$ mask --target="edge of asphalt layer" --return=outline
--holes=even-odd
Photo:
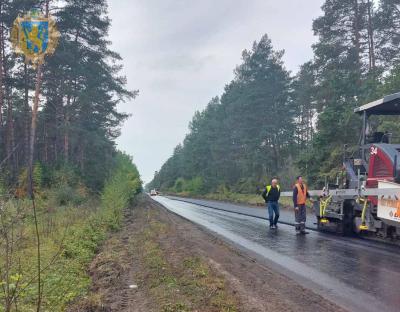
[[[369,295],[345,284],[327,275],[322,273],[325,277],[322,282],[318,283],[309,277],[313,270],[304,265],[300,270],[303,274],[297,273],[280,264],[276,261],[276,257],[271,257],[271,253],[263,254],[255,251],[239,243],[240,239],[233,237],[229,238],[219,233],[193,221],[169,209],[161,203],[152,199],[153,203],[184,220],[188,221],[199,229],[217,238],[241,251],[240,255],[264,269],[266,267],[294,281],[302,287],[310,290],[333,303],[348,311],[360,311],[360,309],[367,312],[384,311],[395,311],[387,307],[383,307],[381,303]],[[233,212],[228,210],[205,206],[185,200],[174,199],[167,197],[167,199],[185,202],[207,208],[215,209],[259,219],[267,219],[265,218]],[[334,290],[329,286],[330,284],[335,284]],[[296,260],[286,259],[287,261],[297,262]],[[305,239],[305,237],[298,237],[301,239]],[[287,256],[282,257],[289,258]]]

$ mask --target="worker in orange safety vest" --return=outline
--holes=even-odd
[[[306,202],[310,195],[307,187],[303,180],[302,176],[297,176],[296,183],[293,190],[293,200],[295,215],[295,226],[296,234],[308,234],[305,229],[306,217]]]

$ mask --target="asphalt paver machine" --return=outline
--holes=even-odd
[[[363,122],[359,148],[353,155],[344,155],[343,162],[343,174],[334,185],[326,185],[319,195],[319,201],[313,203],[318,222],[318,229],[345,234],[357,233],[382,239],[400,241],[400,144],[394,143],[395,139],[390,132],[372,132],[369,123],[371,116],[400,116],[400,93],[396,93],[354,109],[356,114],[361,114]]]

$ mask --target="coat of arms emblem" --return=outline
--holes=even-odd
[[[16,52],[25,55],[25,60],[28,64],[29,61],[35,65],[43,63],[45,55],[53,54],[58,43],[58,39],[60,35],[56,27],[55,21],[50,17],[45,17],[37,10],[33,10],[21,17],[17,17],[14,23],[11,35],[13,46]]]

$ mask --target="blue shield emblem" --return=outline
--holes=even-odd
[[[22,21],[20,24],[22,32],[21,33],[20,41],[22,44],[22,49],[32,54],[42,54],[46,52],[48,46],[49,36],[49,21],[31,20],[26,21]]]
[[[53,54],[58,44],[60,34],[57,30],[55,20],[50,17],[46,17],[37,10],[32,10],[23,17],[19,16],[15,19],[11,33],[11,39],[13,47],[17,53],[25,55],[25,63],[31,62],[35,66],[44,62],[45,55]]]

